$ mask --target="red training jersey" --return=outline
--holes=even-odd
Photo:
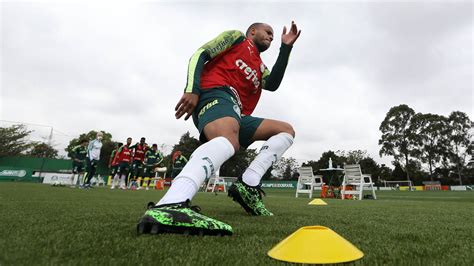
[[[127,163],[131,162],[132,156],[131,151],[127,145],[124,145],[118,150],[117,155],[118,153],[118,157],[117,159],[119,163],[122,162],[127,162]]]
[[[147,148],[148,148],[146,144],[142,145],[141,144],[137,144],[135,147],[135,151],[133,157],[134,160],[137,160],[143,162]]]
[[[224,85],[232,87],[232,90],[242,106],[242,114],[249,115],[253,112],[260,98],[262,90],[262,77],[267,67],[263,63],[258,50],[255,46],[248,38],[243,41],[237,44],[214,58],[205,65],[201,77],[201,87],[203,90]]]

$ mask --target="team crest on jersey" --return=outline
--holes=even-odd
[[[264,73],[265,69],[265,66],[262,62],[260,66],[261,73]]]

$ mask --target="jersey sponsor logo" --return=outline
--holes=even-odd
[[[241,70],[246,77],[247,80],[251,80],[256,89],[258,89],[260,85],[260,83],[259,79],[257,75],[257,70],[255,70],[250,67],[241,59],[237,59],[235,62],[235,65]]]

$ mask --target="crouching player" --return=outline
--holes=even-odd
[[[149,149],[145,154],[144,163],[144,176],[143,185],[141,185],[147,189],[148,191],[151,180],[155,177],[155,169],[163,160],[163,156],[161,152],[157,149],[157,144],[153,144],[151,149]]]
[[[137,232],[154,234],[162,232],[185,234],[232,235],[233,231],[230,225],[199,213],[199,209],[190,205],[190,201],[195,195],[206,178],[212,176],[221,165],[235,154],[239,149],[248,147],[252,142],[261,140],[265,141],[259,153],[242,175],[228,190],[228,195],[250,214],[258,216],[269,216],[273,215],[265,206],[262,200],[260,182],[263,175],[283,154],[293,143],[295,132],[292,126],[286,122],[251,116],[259,100],[262,90],[275,91],[281,83],[292,47],[300,33],[297,28],[296,24],[292,22],[289,32],[284,28],[281,37],[280,52],[271,73],[263,63],[260,54],[269,48],[273,38],[273,29],[269,24],[255,23],[250,26],[245,34],[239,31],[226,31],[197,50],[189,62],[188,73],[188,82],[184,93],[175,108],[177,120],[185,114],[185,120],[191,116],[200,134],[200,140],[204,143],[193,152],[188,163],[174,180],[171,186],[158,203],[147,211],[137,225]]]

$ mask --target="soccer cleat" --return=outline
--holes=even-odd
[[[140,220],[137,226],[137,230],[138,234],[148,234],[171,233],[189,235],[232,235],[233,231],[231,226],[212,218],[200,214],[200,208],[197,206],[190,206],[190,201],[188,200],[184,202],[154,206],[152,202],[148,203],[148,209]]]
[[[261,188],[260,185],[253,187],[246,184],[239,178],[237,181],[232,184],[228,191],[228,196],[241,205],[249,214],[257,216],[273,216],[273,213],[267,210],[262,200],[262,194],[265,195],[265,194]]]

